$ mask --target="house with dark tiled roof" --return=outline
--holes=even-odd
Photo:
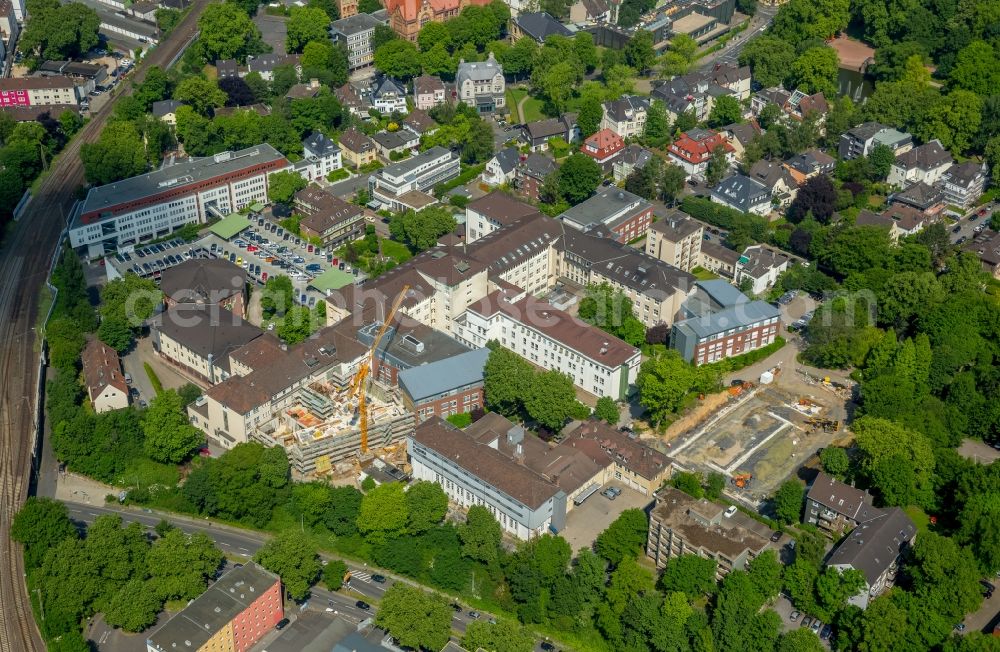
[[[176,112],[178,108],[186,104],[178,100],[163,100],[152,103],[151,111],[152,115],[158,119],[172,126],[176,126]]]
[[[612,5],[604,0],[575,0],[577,1],[569,7],[569,21],[574,24],[589,23],[609,23],[616,22],[612,16],[618,12],[612,10]]]
[[[756,295],[760,295],[773,286],[779,275],[787,269],[791,261],[791,257],[783,252],[765,245],[753,245],[746,248],[740,256],[735,269],[734,284],[741,285],[745,279],[750,281],[751,292]]]
[[[414,100],[415,108],[424,111],[428,110],[445,102],[447,98],[445,85],[439,77],[426,75],[416,77],[413,81],[414,89]]]
[[[715,202],[744,213],[753,213],[759,215],[767,215],[771,210],[772,206],[771,202],[772,194],[769,188],[754,178],[741,174],[733,174],[720,182],[710,189],[710,199]]]
[[[319,95],[322,87],[318,79],[310,79],[308,82],[295,84],[289,88],[284,97],[289,100],[308,99],[314,98]]]
[[[289,66],[293,68],[297,75],[301,75],[302,69],[300,60],[301,56],[297,54],[285,54],[270,53],[247,58],[247,73],[254,72],[259,73],[265,81],[271,82],[274,78],[274,72],[276,68],[284,66]]]
[[[517,167],[520,162],[520,151],[515,147],[509,147],[501,150],[494,155],[486,164],[481,175],[483,183],[493,187],[512,183],[515,177]]]
[[[649,103],[649,98],[628,95],[618,99],[606,102],[602,106],[603,115],[600,125],[600,129],[609,129],[625,139],[641,136],[644,130]]]
[[[954,161],[948,151],[939,140],[935,139],[897,156],[890,169],[887,181],[890,185],[900,188],[906,188],[915,183],[922,182],[932,185],[938,182],[949,168],[953,165]]]
[[[81,353],[82,370],[88,397],[94,412],[98,413],[129,407],[129,389],[121,369],[121,364],[118,352],[95,338],[89,338]]]
[[[895,579],[900,557],[914,544],[917,533],[916,526],[903,510],[897,507],[874,510],[870,517],[860,521],[847,537],[842,540],[826,561],[826,566],[841,570],[858,570],[865,576],[865,586],[859,594],[848,599],[849,603],[863,609],[867,608],[871,601],[883,593]]]
[[[373,108],[381,113],[386,114],[397,113],[404,114],[408,111],[406,100],[407,91],[405,86],[397,80],[385,75],[379,75],[373,81],[369,90],[370,100]]]
[[[767,188],[770,193],[769,201],[773,199],[778,201],[779,205],[786,206],[794,199],[798,191],[798,185],[794,177],[780,162],[761,159],[753,165],[746,176]],[[771,212],[768,207],[765,212]]]
[[[987,168],[985,163],[978,163],[974,161],[953,164],[945,173],[939,181],[939,185],[943,192],[947,203],[966,208],[973,205],[983,193],[987,174]]]
[[[820,174],[832,173],[836,166],[836,160],[821,150],[813,148],[792,156],[784,162],[784,167],[799,186],[809,179]]]
[[[820,471],[810,486],[806,496],[805,515],[804,521],[837,535],[844,530],[854,528],[859,522],[870,519],[878,510],[873,506],[873,498],[868,492],[842,482]]]
[[[262,335],[262,330],[216,303],[179,303],[158,314],[149,320],[153,348],[161,358],[178,368],[184,373],[208,385],[219,383],[234,375],[229,363],[230,354]]]
[[[995,278],[1000,279],[1000,234],[988,228],[976,235],[962,246],[962,250],[976,256],[980,261],[984,270]]]
[[[762,131],[756,121],[754,120],[744,123],[735,123],[722,127],[719,131],[726,139],[734,149],[734,154],[737,158],[741,158],[745,149]]]
[[[367,117],[371,104],[365,100],[354,86],[349,82],[334,90],[334,95],[338,100],[343,108],[360,117]]]
[[[353,127],[351,127],[343,132],[340,137],[339,143],[343,156],[347,163],[355,167],[360,167],[374,162],[377,158],[377,150],[373,140]]]
[[[429,115],[426,111],[419,109],[415,109],[406,116],[401,125],[410,130],[419,136],[428,135],[433,133],[438,129],[438,124]]]
[[[325,247],[334,248],[347,241],[356,240],[364,235],[365,220],[363,208],[343,200],[315,185],[311,185],[296,193],[294,200],[295,209],[303,216],[300,222],[300,228],[304,236],[311,238],[319,238]]]
[[[518,191],[526,197],[534,201],[538,201],[541,189],[545,182],[546,178],[558,169],[558,165],[555,160],[546,154],[536,152],[528,155],[524,160],[519,163],[516,173],[515,180]]]
[[[903,205],[911,207],[919,211],[928,217],[935,218],[941,214],[946,206],[945,195],[939,186],[930,185],[922,181],[911,184],[904,190],[889,195],[890,205]]]
[[[627,146],[615,160],[612,167],[613,171],[613,178],[617,184],[623,181],[636,170],[642,170],[652,159],[654,154],[645,148],[634,143]]]
[[[402,128],[392,132],[388,131],[380,131],[371,136],[372,139],[381,158],[385,161],[392,161],[393,154],[399,155],[417,148],[419,144],[420,136],[406,128]]]
[[[511,19],[510,37],[514,41],[527,36],[540,44],[544,43],[545,39],[551,35],[556,35],[570,37],[572,32],[547,12],[532,12],[528,13],[520,13]]]
[[[531,148],[532,153],[548,150],[548,140],[556,137],[563,138],[567,143],[571,143],[579,139],[580,133],[576,121],[576,114],[567,113],[557,118],[553,118],[527,123],[522,127],[520,140]]]
[[[226,309],[241,317],[245,316],[247,293],[247,276],[244,270],[222,259],[192,258],[163,271],[160,283],[160,288],[164,296],[164,304],[168,308],[181,304],[220,304]]]

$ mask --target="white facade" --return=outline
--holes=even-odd
[[[561,341],[537,327],[500,310],[490,315],[482,315],[474,308],[469,308],[455,323],[454,333],[457,338],[475,347],[485,346],[488,341],[494,340],[536,365],[549,370],[557,370],[570,376],[577,387],[596,396],[610,396],[618,400],[625,398],[629,387],[637,378],[641,356],[637,348],[624,365],[610,365],[575,348],[573,341]],[[553,308],[550,313],[562,313]]]
[[[403,210],[407,206],[399,200],[399,196],[412,191],[425,192],[431,190],[434,186],[457,176],[460,171],[460,161],[451,151],[441,147],[434,147],[417,156],[389,166],[378,171],[369,178],[369,189],[372,196],[383,203],[391,210]]]

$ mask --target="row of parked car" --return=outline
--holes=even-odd
[[[808,616],[802,619],[801,626],[809,628],[823,640],[828,640],[832,633],[832,629],[830,625],[822,623],[819,619]],[[790,621],[794,623],[798,621],[801,615],[800,611],[793,611],[790,615]]]
[[[130,271],[141,277],[150,277],[158,281],[161,276],[162,271],[191,258],[208,257],[208,251],[202,247],[191,247],[187,249],[178,249],[186,243],[180,239],[175,239],[164,243],[160,243],[136,249],[131,252],[123,252],[116,254],[115,259],[124,266],[125,271]]]

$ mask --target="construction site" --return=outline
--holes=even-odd
[[[797,469],[819,450],[844,436],[843,423],[846,417],[845,403],[850,391],[826,380],[809,385],[797,377],[782,377],[778,369],[766,373],[762,383],[743,383],[730,389],[730,399],[703,422],[672,442],[670,453],[682,469],[704,473],[722,473],[728,480],[729,494],[755,507],[772,494],[782,482],[796,473]]]

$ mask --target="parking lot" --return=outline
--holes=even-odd
[[[269,278],[279,275],[286,275],[292,280],[296,302],[313,308],[325,293],[309,285],[315,278],[334,267],[342,273],[334,282],[344,285],[362,280],[366,277],[363,272],[338,259],[333,253],[304,241],[288,232],[276,223],[262,216],[252,220],[253,226],[243,230],[229,240],[211,233],[189,244],[178,238],[164,242],[123,251],[113,257],[115,269],[121,274],[128,272],[159,281],[163,271],[191,258],[215,258],[226,259],[245,270],[249,280],[261,285]]]
[[[622,493],[613,501],[598,491],[580,505],[574,507],[567,515],[565,528],[560,534],[570,545],[574,551],[584,547],[589,548],[600,533],[604,530],[626,509],[636,508],[647,511],[653,501],[652,496],[644,496],[632,489],[624,487],[617,483],[612,482],[602,486],[602,492],[610,486],[618,487]]]

